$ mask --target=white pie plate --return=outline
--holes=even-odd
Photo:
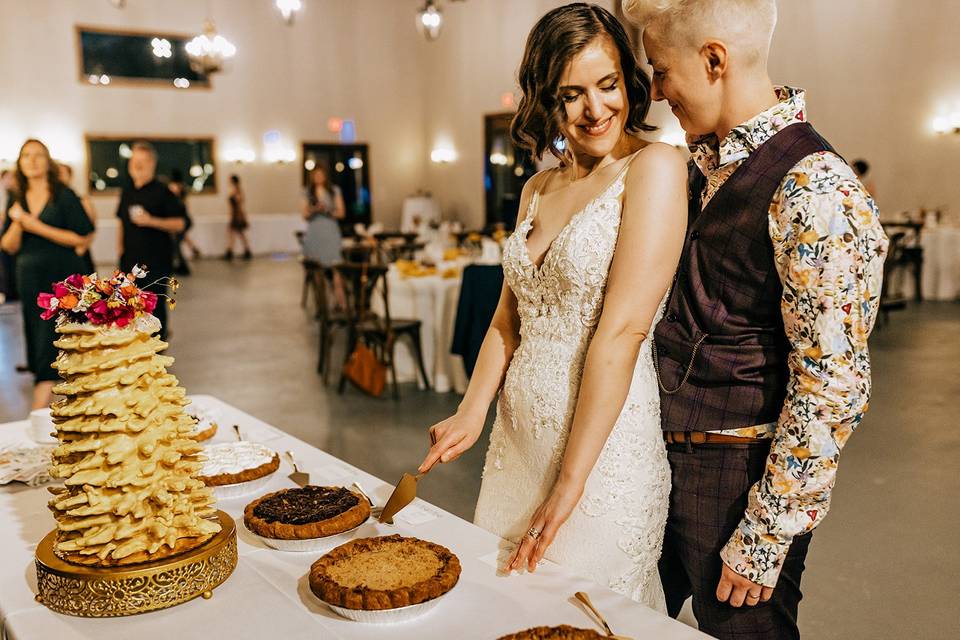
[[[225,500],[243,497],[259,492],[268,486],[276,470],[267,475],[253,480],[237,483],[222,485],[215,485],[212,487],[215,495],[218,500]]]
[[[422,603],[392,609],[380,610],[365,610],[349,609],[324,602],[330,609],[342,617],[357,622],[373,624],[392,624],[408,622],[420,618],[428,613],[439,604],[446,594]]]
[[[366,523],[366,521],[353,528],[338,534],[316,538],[300,539],[279,539],[262,536],[252,531],[244,524],[244,528],[253,535],[260,539],[268,546],[279,551],[292,552],[307,552],[328,551],[341,544],[348,542],[353,539],[355,532]]]

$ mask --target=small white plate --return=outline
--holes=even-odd
[[[338,534],[318,538],[298,539],[280,539],[266,537],[249,530],[244,521],[244,528],[262,541],[268,546],[279,551],[290,552],[307,552],[328,551],[339,545],[351,541],[356,531],[366,523],[366,521],[353,528]]]
[[[377,610],[365,610],[349,609],[324,602],[330,609],[342,617],[354,621],[371,624],[392,624],[408,622],[420,618],[428,613],[439,604],[447,593],[422,603],[393,609]]]
[[[226,500],[249,496],[262,490],[268,486],[276,471],[265,476],[249,481],[231,484],[213,486],[214,494],[218,500]]]

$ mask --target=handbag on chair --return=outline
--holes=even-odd
[[[343,366],[343,376],[360,390],[374,397],[379,397],[385,388],[386,378],[386,367],[369,347],[360,340]]]

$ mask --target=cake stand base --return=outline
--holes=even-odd
[[[60,613],[85,617],[112,617],[130,615],[171,607],[200,596],[209,599],[214,589],[229,577],[237,564],[237,540],[234,520],[223,511],[217,511],[217,517],[222,530],[206,543],[185,553],[153,562],[105,568],[88,567],[69,563],[56,556],[53,549],[57,531],[50,532],[38,545],[35,558],[38,582],[37,601]]]

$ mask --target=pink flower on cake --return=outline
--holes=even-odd
[[[140,298],[142,302],[144,312],[151,313],[156,308],[157,302],[157,295],[154,293],[146,291],[142,291],[140,294]]]
[[[69,287],[79,290],[85,287],[84,277],[80,274],[74,274],[65,279],[65,284]]]
[[[59,300],[53,294],[47,293],[39,293],[36,304],[45,310],[41,315],[42,319],[47,320],[53,317],[58,312]]]

